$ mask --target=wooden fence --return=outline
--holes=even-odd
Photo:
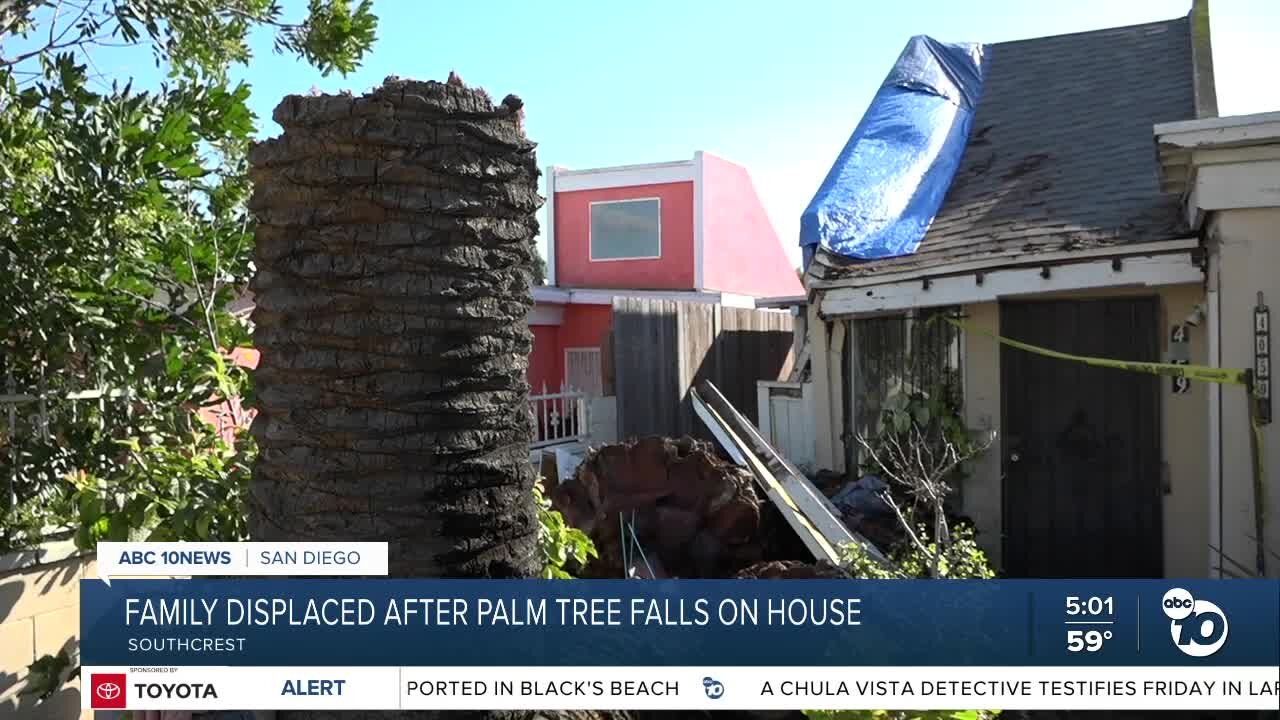
[[[613,325],[611,341],[613,382],[616,395],[620,439],[651,434],[711,437],[694,415],[688,391],[703,379],[710,379],[736,408],[754,422],[758,422],[756,381],[782,379],[790,370],[792,341],[792,317],[786,312],[725,307],[711,304],[652,299],[616,298],[613,307]]]

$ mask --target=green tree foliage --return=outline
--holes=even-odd
[[[535,250],[533,260],[532,285],[545,285],[547,278],[547,265],[546,260],[542,257],[541,253]]]
[[[974,531],[964,524],[951,529],[950,541],[939,551],[937,539],[929,539],[922,550],[914,544],[905,544],[899,549],[890,553],[892,568],[876,561],[859,544],[851,543],[839,549],[841,564],[856,577],[868,579],[928,579],[933,577],[933,559],[938,556],[938,579],[992,579],[996,575],[986,556],[974,539]],[[930,532],[928,526],[922,525],[915,530],[918,537],[929,538]]]
[[[237,539],[245,536],[245,485],[254,447],[241,436],[231,443],[195,415],[199,408],[250,395],[247,373],[228,361],[228,350],[251,346],[250,328],[228,309],[252,272],[252,236],[246,156],[254,130],[247,85],[229,82],[229,67],[249,60],[248,35],[259,26],[276,28],[276,51],[294,54],[325,73],[353,71],[374,41],[376,21],[368,0],[311,0],[306,18],[287,25],[275,0],[17,0],[0,5],[0,218],[0,378],[6,392],[40,397],[22,408],[16,433],[0,427],[0,477],[12,480],[0,499],[0,550],[37,544],[50,529],[76,528],[76,541],[86,549],[102,539]],[[103,78],[92,57],[103,46],[150,48],[156,65],[168,68],[168,79],[157,89],[138,91],[129,78]],[[27,691],[44,699],[76,670],[64,653],[33,662]],[[76,403],[68,394],[103,390],[103,399]]]
[[[550,499],[545,496],[540,482],[535,482],[533,489],[539,517],[539,546],[543,561],[543,579],[572,579],[570,571],[584,566],[592,559],[598,557],[598,553],[591,539],[579,529],[569,526],[559,511],[554,510]]]
[[[367,1],[311,0],[308,15],[295,25],[282,22],[280,5],[267,0],[19,0],[0,9],[0,217],[0,380],[8,392],[44,397],[20,407],[17,433],[0,427],[0,478],[15,480],[0,497],[0,550],[34,544],[51,528],[78,527],[77,539],[87,548],[102,538],[231,539],[244,536],[243,487],[253,447],[242,439],[230,443],[194,415],[197,409],[250,393],[246,374],[228,361],[228,350],[252,345],[248,324],[227,310],[252,273],[252,224],[244,205],[250,192],[245,159],[254,128],[247,85],[229,81],[231,65],[249,60],[248,35],[257,26],[276,28],[276,51],[294,54],[325,72],[350,72],[373,43],[376,20]],[[146,47],[169,76],[158,88],[140,91],[129,78],[103,78],[92,58],[104,46]],[[67,394],[99,390],[111,393],[102,400],[67,401]]]

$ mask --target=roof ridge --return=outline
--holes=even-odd
[[[1117,26],[1074,32],[995,42],[990,44],[996,46],[1002,46],[1034,42],[1045,40],[1097,34],[1108,32],[1133,29],[1151,26],[1168,25],[1180,22],[1189,22],[1189,17],[1184,15],[1178,17],[1161,20]]]

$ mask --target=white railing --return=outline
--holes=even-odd
[[[528,396],[530,409],[533,415],[535,432],[531,448],[539,448],[562,444],[587,441],[590,435],[589,410],[589,400],[584,392],[562,386],[560,392],[548,393],[544,384],[541,393]]]

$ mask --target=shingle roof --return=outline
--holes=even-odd
[[[909,256],[866,262],[851,261],[820,250],[810,271],[818,278],[830,279],[938,269],[950,264],[1007,256],[1010,264],[1032,261],[1035,253],[1174,239],[1188,234],[1182,224],[1178,196],[1160,193],[1151,127],[1159,123],[1196,117],[1190,22],[1185,18],[1126,27],[995,44],[988,48],[990,65],[968,145],[944,204],[917,252]]]

